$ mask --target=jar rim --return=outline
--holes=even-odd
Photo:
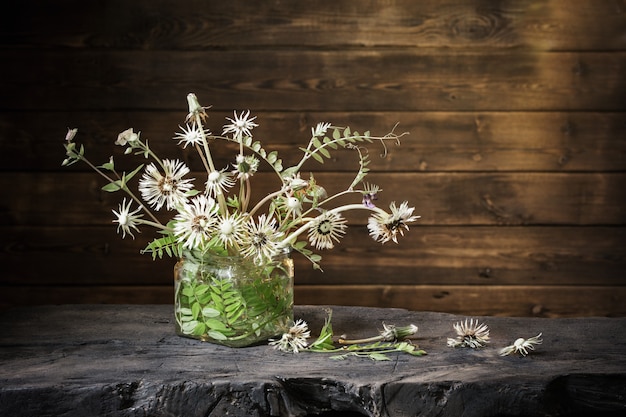
[[[234,261],[247,259],[253,261],[252,258],[244,256],[241,254],[222,254],[211,251],[201,251],[197,249],[184,249],[181,253],[180,259],[195,259],[199,260],[209,258],[228,260]],[[268,261],[285,258],[291,256],[292,248],[291,246],[283,246],[273,257],[266,259]]]

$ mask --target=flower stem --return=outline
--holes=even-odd
[[[122,190],[134,200],[139,206],[152,220],[154,222],[153,225],[157,227],[162,229],[166,229],[158,219],[154,215],[150,210],[145,207],[139,198],[135,196],[133,192],[125,184],[121,184],[123,185],[119,188]],[[76,156],[90,167],[97,173],[107,180],[110,183],[114,183],[117,181],[107,175],[99,168],[92,163],[87,158],[82,155],[76,154]],[[118,180],[122,180],[120,176],[115,170],[114,172]]]
[[[207,174],[211,174],[212,172],[216,171],[212,158],[208,143],[208,140],[205,133],[200,114],[196,112],[195,117],[195,121],[202,136],[202,140],[204,151],[204,155],[202,152],[198,152],[203,156],[203,162],[205,165],[205,169],[207,169]],[[222,193],[217,193],[216,197],[218,201],[221,213],[225,215],[228,211],[225,198]]]
[[[382,341],[386,340],[384,336],[380,335],[377,336],[360,339],[349,339],[339,338],[338,341],[341,345],[355,344],[374,343],[372,342]]]
[[[381,214],[387,214],[385,211],[377,207],[368,207],[362,204],[355,204],[357,203],[337,207],[326,212],[326,213],[331,215],[340,213],[345,211],[356,210],[365,210],[375,212]],[[293,232],[280,242],[279,246],[286,246],[290,244],[294,240],[302,233],[311,227],[314,222],[309,221]]]
[[[270,194],[269,194],[262,199],[254,206],[252,210],[250,210],[249,215],[250,217],[268,201],[284,192],[284,191],[283,187],[281,189]]]

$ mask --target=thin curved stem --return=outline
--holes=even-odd
[[[327,211],[326,214],[337,214],[345,211],[356,210],[365,210],[381,214],[387,214],[385,211],[377,207],[369,207],[362,204],[351,204],[349,205],[341,206]],[[280,242],[279,246],[287,246],[301,234],[305,231],[310,228],[313,223],[312,221],[308,221],[303,225],[299,228],[290,234],[284,239]]]

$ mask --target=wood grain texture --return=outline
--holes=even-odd
[[[267,150],[277,150],[284,161],[295,163],[303,156],[298,149],[309,141],[311,129],[319,122],[329,122],[339,126],[366,127],[375,135],[383,135],[395,128],[396,133],[409,132],[401,140],[401,146],[389,146],[386,158],[378,157],[385,151],[377,144],[368,145],[373,170],[389,172],[404,171],[543,171],[570,172],[623,171],[626,163],[626,113],[616,112],[394,112],[257,112],[253,110],[258,125],[255,135]],[[112,154],[118,168],[131,171],[140,160],[122,155],[123,149],[112,145],[118,133],[130,127],[140,132],[157,154],[165,158],[181,158],[194,170],[201,170],[203,166],[193,150],[176,147],[173,139],[186,115],[184,111],[160,112],[157,118],[152,112],[111,111],[95,116],[92,112],[66,112],[61,116],[54,112],[0,112],[0,135],[11,140],[0,141],[0,164],[3,170],[57,171],[64,156],[62,143],[68,127],[80,129],[76,141],[87,146],[89,159],[96,163],[107,161]],[[310,166],[316,171],[345,171],[354,168],[355,153],[346,149],[333,152],[332,163]],[[217,165],[224,166],[232,162],[235,149],[223,143],[211,149]],[[217,133],[233,113],[210,110],[208,128]],[[88,171],[86,165],[77,164],[71,170]],[[261,165],[260,170],[267,171],[268,167]]]
[[[412,201],[416,208],[415,214],[422,215],[419,224],[432,225],[624,225],[624,202],[626,198],[626,173],[596,173],[590,174],[566,173],[437,173],[409,172],[404,173],[373,173],[367,178],[384,189],[377,204],[383,208],[392,201]],[[106,183],[92,173],[4,173],[0,175],[0,187],[9,188],[16,183],[23,184],[10,195],[0,195],[0,203],[5,211],[0,225],[73,225],[110,225],[113,219],[110,209],[116,209],[123,196],[119,193],[107,193],[99,189]],[[315,174],[317,182],[325,186],[330,195],[347,187],[355,176],[350,173],[327,172]],[[278,180],[273,173],[259,173],[255,178],[253,196],[257,199],[277,189]],[[359,212],[345,214],[349,222],[364,224],[367,220],[367,214]],[[361,201],[361,196],[341,198],[335,202],[353,203]],[[197,183],[203,183],[202,173],[197,173]],[[168,213],[163,212],[163,221],[167,220]]]
[[[416,225],[396,244],[380,244],[372,241],[364,225],[350,226],[346,236],[333,250],[321,252],[323,272],[317,271],[299,253],[293,256],[296,266],[296,283],[310,285],[370,284],[403,285],[474,285],[478,286],[529,285],[540,287],[546,285],[571,285],[618,286],[623,284],[623,265],[626,259],[626,232],[623,228],[605,227],[559,227],[500,227],[428,226]],[[1,229],[6,240],[0,253],[0,262],[6,267],[2,281],[8,285],[46,285],[52,280],[59,285],[172,285],[174,260],[167,258],[153,261],[149,254],[139,255],[154,235],[145,231],[134,239],[121,239],[111,227],[26,227]]]
[[[577,415],[617,416],[625,412],[626,372],[624,318],[553,318],[477,317],[490,328],[490,343],[482,349],[447,348],[446,339],[454,336],[453,324],[465,319],[464,315],[385,309],[331,306],[334,334],[360,338],[378,334],[383,324],[403,326],[412,323],[420,328],[413,342],[429,354],[417,357],[404,354],[389,354],[389,360],[376,362],[363,358],[330,359],[331,354],[301,352],[295,355],[280,352],[266,345],[234,349],[175,336],[171,306],[117,306],[77,305],[18,309],[1,315],[0,356],[0,414],[13,417],[53,415],[142,417],[175,415],[217,417],[340,415],[344,416],[401,417],[420,415],[445,417],[507,415],[569,417]],[[512,343],[519,336],[528,337],[542,332],[543,342],[527,357],[498,355],[499,349]],[[308,322],[312,335],[317,335],[327,315],[324,307],[299,305],[294,314]]]
[[[434,285],[295,285],[294,290],[294,302],[298,305],[334,305],[394,308],[403,308],[416,311],[446,312],[451,314],[523,317],[626,317],[626,309],[623,302],[626,292],[623,286],[608,287],[588,286],[482,286],[462,285],[456,286]],[[135,285],[117,286],[50,285],[46,286],[19,286],[4,288],[0,297],[0,308],[4,309],[17,305],[101,304],[171,304],[173,309],[174,290],[172,285],[152,286],[139,286]]]
[[[9,49],[3,52],[4,58],[13,65],[0,67],[0,77],[13,82],[0,84],[0,93],[3,97],[1,110],[57,109],[62,111],[127,109],[174,110],[185,106],[184,96],[191,90],[204,100],[219,96],[219,102],[213,102],[216,110],[237,109],[244,105],[257,111],[284,110],[284,103],[290,103],[290,107],[310,111],[487,111],[504,110],[583,111],[587,110],[618,111],[622,109],[626,85],[622,75],[626,70],[626,52],[575,52],[543,53],[532,51],[474,51],[444,52],[385,48],[349,51],[268,50],[184,51],[103,51],[42,50],[35,55],[28,50]]]
[[[542,1],[510,0],[495,3],[483,0],[471,2],[452,0],[397,0],[390,2],[375,1],[323,0],[316,3],[256,1],[253,8],[248,3],[193,0],[178,4],[165,1],[135,1],[131,4],[121,0],[100,3],[71,0],[64,0],[52,5],[36,0],[28,0],[17,3],[10,14],[5,14],[0,31],[0,45],[47,48],[166,50],[198,50],[247,47],[336,48],[357,48],[379,46],[408,47],[412,48],[493,49],[528,48],[538,50],[623,50],[626,46],[624,22],[625,7],[622,2],[609,0]],[[28,26],[20,25],[22,21],[30,21]],[[69,23],[59,30],[64,21]]]
[[[120,131],[135,127],[161,157],[182,159],[202,181],[202,165],[193,151],[176,147],[172,138],[187,114],[186,93],[195,92],[204,105],[212,105],[208,127],[217,134],[233,110],[251,109],[259,124],[253,134],[289,164],[297,161],[315,123],[326,122],[383,135],[398,123],[397,132],[408,131],[400,147],[390,146],[385,158],[377,157],[385,151],[374,144],[368,147],[371,160],[369,181],[383,187],[378,205],[408,200],[421,218],[397,245],[378,245],[367,236],[366,215],[349,215],[350,232],[334,251],[323,253],[323,275],[299,259],[296,264],[300,302],[353,303],[500,315],[626,315],[619,301],[626,286],[626,74],[626,6],[622,0],[529,1],[411,0],[322,0],[316,3],[261,0],[256,2],[191,0],[177,3],[160,0],[90,2],[23,0],[0,16],[0,171],[0,228],[3,234],[0,258],[6,267],[0,279],[1,305],[90,302],[171,302],[171,260],[154,262],[138,253],[153,235],[146,229],[134,240],[117,237],[112,212],[123,196],[101,192],[102,182],[84,166],[61,167],[65,130],[75,127],[91,161],[100,165],[114,155],[117,168],[129,172],[136,164],[112,144]],[[351,151],[338,151],[324,165],[305,165],[331,194],[351,182],[357,159]],[[275,189],[278,183],[265,166],[253,180],[257,198]],[[237,150],[221,145],[212,149],[218,166],[227,168]]]

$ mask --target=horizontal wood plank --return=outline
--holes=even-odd
[[[184,96],[191,90],[204,99],[219,98],[214,107],[221,110],[251,108],[260,111],[296,110],[301,111],[526,111],[622,111],[624,103],[626,52],[560,53],[545,53],[530,51],[490,52],[463,52],[381,49],[348,51],[299,51],[283,50],[261,51],[151,51],[43,50],[35,54],[28,50],[4,50],[4,60],[13,64],[0,67],[0,79],[12,81],[0,83],[0,110],[22,110],[89,111],[119,109],[136,110],[179,110],[185,102]]]
[[[315,270],[303,256],[294,253],[296,283],[306,285],[484,285],[579,285],[612,286],[626,285],[623,272],[626,266],[626,228],[588,227],[444,227],[415,225],[396,243],[380,244],[370,238],[365,226],[350,227],[346,235],[333,250],[321,251],[323,272]],[[172,282],[175,259],[168,258],[153,260],[149,254],[139,254],[154,235],[144,232],[135,239],[121,239],[112,225],[108,227],[36,227],[3,229],[4,242],[0,252],[0,263],[5,266],[1,281],[7,285],[139,285],[167,285]]]
[[[253,112],[259,126],[253,130],[255,139],[261,140],[265,149],[278,151],[280,157],[287,163],[295,164],[303,155],[298,148],[307,145],[312,128],[319,122],[330,122],[338,126],[349,126],[361,132],[368,130],[374,135],[384,135],[397,125],[396,133],[410,132],[401,139],[401,146],[390,145],[384,158],[379,157],[385,150],[377,143],[367,145],[372,161],[372,169],[379,171],[557,171],[624,171],[626,165],[626,113],[566,112],[370,112],[363,113],[293,112]],[[5,112],[0,114],[0,136],[7,139],[0,141],[0,166],[5,170],[50,171],[64,170],[59,164],[65,156],[62,144],[68,127],[80,129],[75,142],[86,145],[88,158],[99,165],[114,155],[117,168],[130,171],[143,160],[122,155],[124,149],[113,144],[119,132],[131,127],[138,131],[161,158],[182,158],[192,169],[203,170],[202,164],[195,152],[178,146],[173,139],[186,115],[186,109],[181,101],[181,111],[160,113],[144,112],[72,112],[62,115],[52,112]],[[356,160],[354,150],[336,150],[331,162],[310,167],[318,171],[339,171],[354,170]],[[224,142],[213,144],[211,150],[217,166],[224,167],[231,163],[236,150]],[[213,133],[220,134],[227,117],[234,117],[232,112],[210,111],[207,126]],[[90,170],[86,165],[76,164],[71,170]],[[267,171],[268,167],[262,164],[259,169]]]
[[[373,305],[421,311],[434,311],[468,315],[493,316],[513,316],[524,317],[531,316],[554,317],[595,316],[626,316],[626,304],[622,303],[626,295],[626,287],[559,286],[403,286],[377,285],[379,286],[344,286],[340,287],[310,286],[296,286],[295,302],[302,304],[335,304],[368,306]]]
[[[124,1],[91,2],[68,0],[51,4],[36,0],[24,0],[15,4],[0,27],[0,45],[14,47],[135,49],[194,49],[258,47],[339,48],[353,47],[394,46],[426,48],[528,48],[542,50],[622,50],[626,47],[623,6],[619,2],[591,0],[536,2],[513,0],[497,2],[461,2],[453,0],[397,0],[393,2],[370,1],[355,3],[349,0],[321,0],[314,4],[297,2],[255,1],[253,6],[243,1],[209,2],[201,0],[179,2],[136,0],[131,3]],[[72,22],[62,25],[63,30],[59,30],[60,22]]]
[[[295,303],[299,305],[338,305],[371,306],[390,308],[403,308],[414,311],[431,311],[472,316],[564,317],[606,316],[619,317],[626,316],[626,305],[622,302],[626,295],[626,287],[562,286],[447,286],[443,285],[423,286],[361,285],[335,286],[311,286],[295,285]],[[31,287],[0,287],[0,308],[4,309],[19,305],[92,304],[173,304],[173,286],[105,286],[89,287],[79,286],[65,287],[61,286]]]
[[[626,173],[407,173],[374,173],[366,178],[383,188],[378,204],[383,207],[393,200],[399,203],[406,200],[416,207],[415,214],[421,215],[420,224],[429,225],[621,225],[625,223],[624,206],[626,199]],[[107,193],[99,189],[104,183],[96,173],[0,173],[0,189],[12,190],[11,194],[1,194],[0,199],[3,214],[0,224],[5,226],[54,225],[58,226],[95,225],[110,225],[113,219],[111,210],[117,208],[123,197],[121,193]],[[325,187],[330,195],[345,189],[353,181],[353,174],[343,173],[315,173],[316,182]],[[257,201],[263,196],[279,188],[278,179],[273,174],[259,173],[253,179],[253,201]],[[367,215],[360,212],[345,215],[351,223],[360,224],[366,223]],[[336,201],[347,203],[361,201],[358,195]],[[196,173],[198,184],[202,187],[202,173]],[[169,218],[167,213],[163,213],[163,221],[167,222]]]

